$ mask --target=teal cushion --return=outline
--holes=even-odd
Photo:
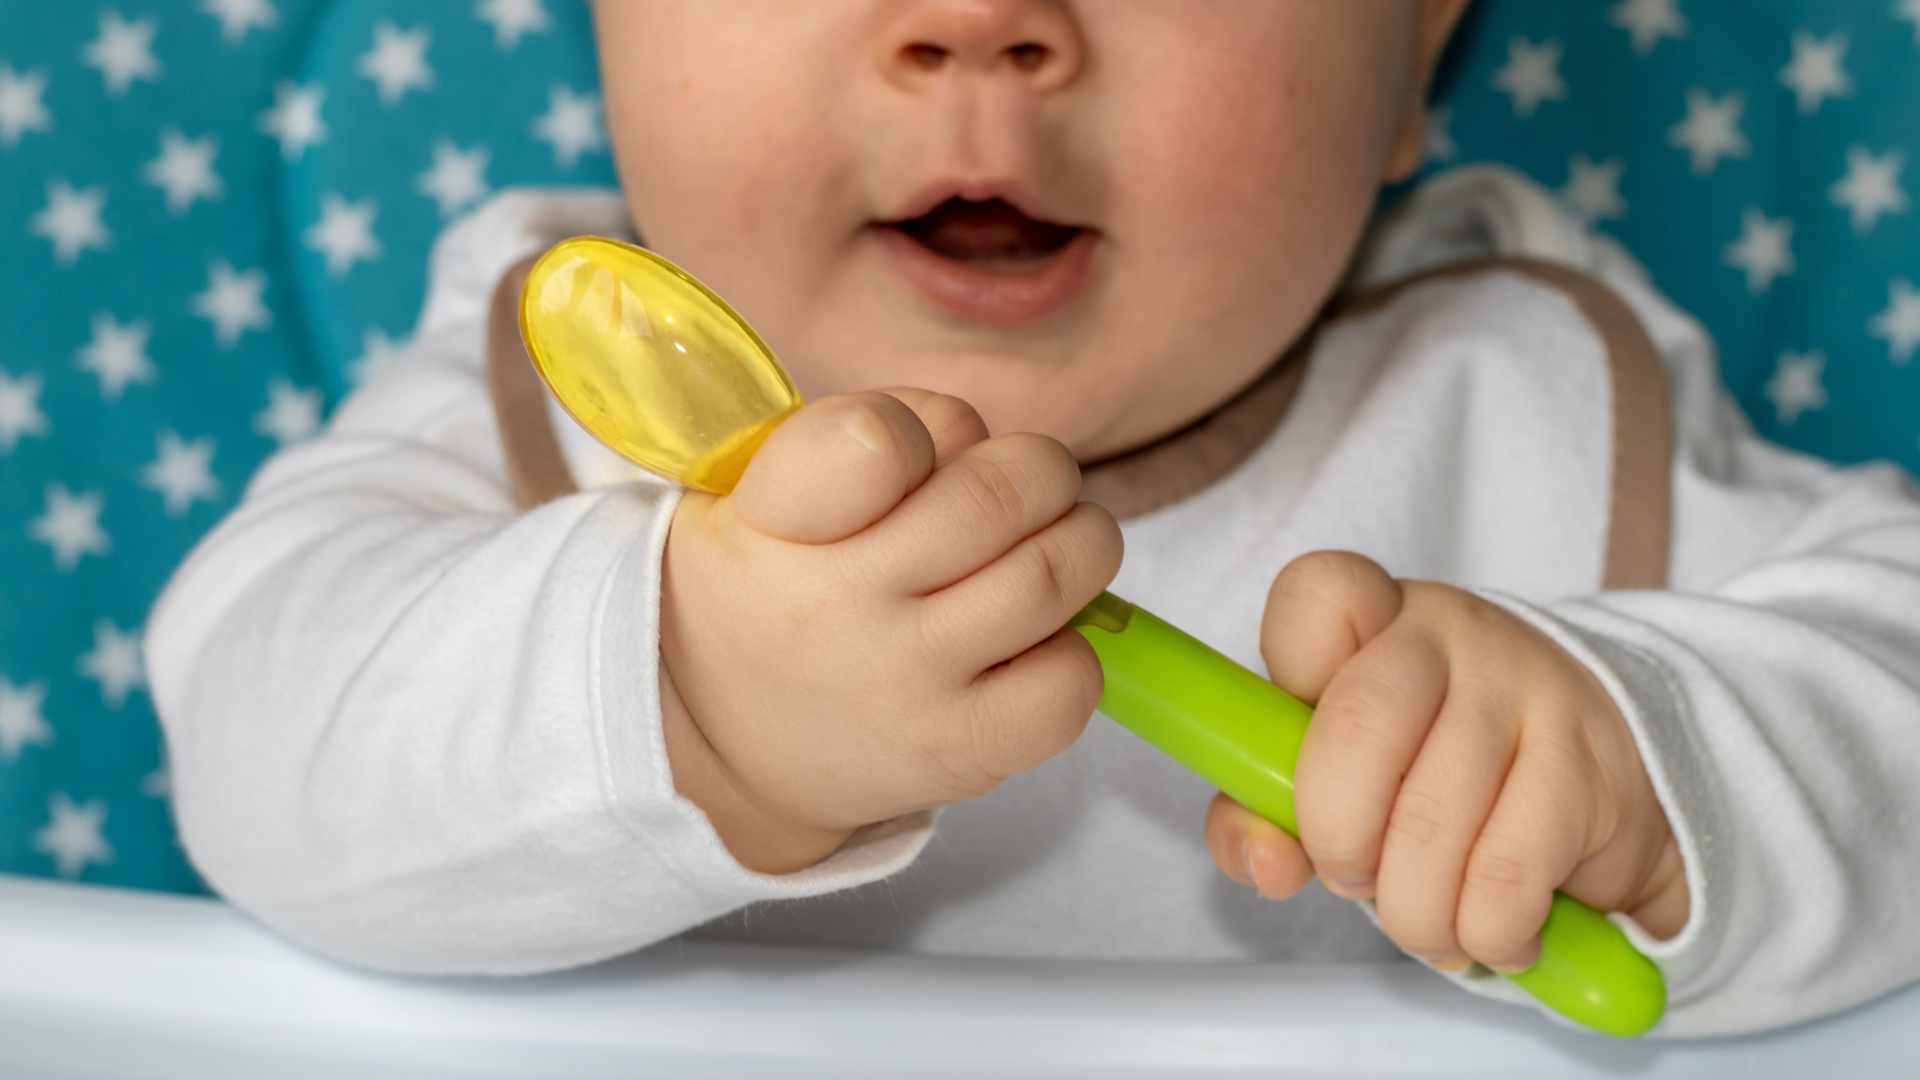
[[[573,0],[116,0],[114,6],[8,3],[0,12],[0,536],[0,870],[187,891],[200,888],[170,833],[159,738],[134,651],[146,612],[172,567],[237,498],[255,466],[282,441],[303,437],[364,369],[408,334],[424,295],[426,251],[443,222],[489,191],[517,184],[612,184],[584,2]],[[1626,0],[1582,3],[1482,0],[1443,67],[1432,161],[1503,160],[1533,175],[1638,254],[1664,289],[1706,322],[1722,345],[1728,382],[1767,435],[1843,461],[1885,456],[1920,466],[1920,298],[1920,227],[1903,170],[1920,112],[1920,0]]]

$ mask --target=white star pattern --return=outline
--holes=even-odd
[[[47,694],[47,685],[41,681],[30,682],[23,686],[17,686],[0,674],[0,763],[13,764],[26,745],[50,745],[55,734],[44,718],[42,710]]]
[[[45,437],[51,429],[49,419],[38,407],[38,398],[43,386],[42,375],[31,371],[14,380],[4,368],[0,368],[0,455],[11,455],[21,438],[30,436]]]
[[[53,178],[47,185],[48,205],[30,220],[30,230],[34,235],[47,239],[53,244],[55,261],[64,266],[73,264],[85,249],[105,251],[112,245],[112,233],[100,219],[106,199],[105,189],[97,186],[76,191],[62,178]]]
[[[317,388],[301,389],[282,376],[275,376],[268,382],[269,405],[254,417],[253,428],[257,433],[270,437],[283,447],[312,437],[320,428],[321,394]]]
[[[1920,0],[1898,0],[1894,13],[1896,18],[1908,20],[1914,23],[1914,27],[1916,46],[1920,46]]]
[[[424,26],[401,32],[390,21],[383,19],[374,26],[374,45],[359,57],[357,73],[377,83],[382,104],[389,107],[396,105],[410,89],[428,90],[435,84],[435,74],[425,61],[425,52],[431,40],[430,31]]]
[[[347,365],[348,375],[356,385],[361,385],[373,378],[403,352],[406,342],[394,342],[380,327],[368,327],[362,333],[362,355]]]
[[[99,36],[82,48],[82,63],[101,71],[106,94],[114,99],[123,96],[134,80],[158,81],[163,69],[152,51],[152,42],[157,31],[157,23],[150,17],[137,19],[129,24],[116,11],[108,10],[100,14],[98,20]]]
[[[115,856],[114,848],[101,835],[108,809],[105,801],[97,798],[77,806],[64,792],[54,792],[49,801],[50,822],[33,835],[34,849],[54,857],[59,877],[77,878],[87,864],[110,865]]]
[[[1869,334],[1887,341],[1890,361],[1897,366],[1904,366],[1911,362],[1920,346],[1920,292],[1906,278],[1896,278],[1889,285],[1889,307],[1870,321]]]
[[[0,62],[0,148],[14,149],[26,132],[49,132],[54,120],[42,101],[49,77],[37,68],[18,74],[8,63]]]
[[[230,45],[242,42],[249,30],[256,28],[270,31],[278,22],[278,12],[267,0],[203,0],[200,10],[219,19],[222,39]]]
[[[168,128],[160,135],[161,155],[146,163],[141,175],[146,182],[164,190],[169,212],[175,216],[184,216],[197,198],[215,201],[225,197],[225,184],[211,166],[219,148],[218,138],[210,134],[194,140],[186,139],[178,129]]]
[[[1691,88],[1686,95],[1687,116],[1669,130],[1669,144],[1690,152],[1694,174],[1704,177],[1714,173],[1723,157],[1744,158],[1751,152],[1751,145],[1739,126],[1745,107],[1745,98],[1737,92],[1716,100],[1701,88]]]
[[[1796,93],[1799,111],[1804,115],[1815,115],[1829,98],[1845,98],[1851,96],[1855,84],[1842,66],[1849,44],[1846,34],[1835,34],[1824,40],[1818,39],[1806,30],[1797,30],[1792,37],[1792,59],[1778,74],[1779,83]]]
[[[237,273],[225,260],[217,260],[209,264],[207,289],[191,298],[191,313],[212,322],[216,339],[221,348],[232,348],[247,330],[264,331],[272,326],[272,315],[261,299],[268,280],[263,269],[253,268]]]
[[[283,159],[290,162],[298,160],[308,147],[322,143],[328,138],[329,130],[320,113],[326,90],[315,82],[303,86],[284,78],[275,84],[275,104],[258,116],[258,130],[279,140]]]
[[[1558,71],[1563,52],[1561,42],[1551,39],[1536,45],[1524,37],[1516,36],[1508,40],[1508,64],[1494,72],[1492,81],[1495,88],[1511,97],[1516,116],[1523,119],[1532,117],[1543,102],[1566,100],[1570,90]]]
[[[1798,266],[1791,249],[1794,223],[1787,218],[1771,219],[1759,209],[1749,207],[1743,214],[1743,232],[1741,238],[1728,246],[1722,255],[1725,265],[1746,271],[1750,295],[1758,296],[1767,292],[1777,278],[1791,274]]]
[[[1691,25],[1677,7],[1677,0],[1621,0],[1609,10],[1609,24],[1630,31],[1634,53],[1643,57],[1652,55],[1662,39],[1685,40]]]
[[[1827,394],[1822,384],[1822,377],[1827,360],[1823,351],[1816,350],[1805,353],[1783,352],[1778,358],[1776,372],[1765,386],[1765,394],[1775,405],[1779,422],[1789,425],[1795,423],[1804,412],[1824,409],[1829,403]]]
[[[103,703],[110,709],[117,710],[123,706],[131,690],[146,688],[141,638],[139,631],[121,631],[110,619],[102,618],[96,621],[94,629],[94,649],[80,657],[77,668],[80,674],[100,685]]]
[[[46,486],[46,509],[43,515],[29,522],[29,537],[50,546],[57,569],[64,573],[71,572],[85,555],[104,556],[111,551],[111,538],[102,530],[98,520],[104,506],[104,498],[99,492],[85,492],[76,497],[62,484],[54,482]]]
[[[75,352],[74,361],[76,367],[97,376],[103,400],[117,402],[129,383],[153,383],[157,373],[146,352],[152,326],[144,320],[122,326],[110,313],[98,312],[92,318],[92,340]]]
[[[1625,168],[1624,162],[1617,158],[1596,164],[1583,153],[1576,153],[1569,161],[1570,180],[1560,191],[1563,202],[1588,225],[1607,219],[1624,219],[1628,213],[1628,207],[1619,189]]]
[[[1851,210],[1854,233],[1864,235],[1871,232],[1882,214],[1902,214],[1908,209],[1908,199],[1899,182],[1905,163],[1904,156],[1899,150],[1890,150],[1877,158],[1864,147],[1854,146],[1848,150],[1848,174],[1829,188],[1829,198],[1837,206]]]
[[[442,219],[451,218],[485,196],[490,189],[485,179],[485,172],[491,160],[491,152],[484,144],[478,144],[465,151],[460,150],[449,138],[439,138],[433,143],[433,165],[416,177],[415,190],[436,200]]]
[[[1424,137],[1424,157],[1428,163],[1448,163],[1458,158],[1460,149],[1450,130],[1453,116],[1452,109],[1444,105],[1437,105],[1430,108],[1427,116]]]
[[[324,256],[329,277],[342,278],[348,274],[356,261],[379,261],[385,250],[371,229],[378,212],[377,202],[370,197],[351,204],[332,191],[321,196],[321,217],[304,231],[303,240],[306,247]]]
[[[598,94],[575,95],[569,87],[555,83],[549,90],[549,110],[535,121],[532,130],[535,138],[552,144],[556,166],[563,170],[573,169],[583,151],[603,149],[607,142],[600,118],[602,104]]]
[[[173,792],[171,777],[170,764],[163,758],[160,764],[153,770],[142,777],[140,784],[141,792],[151,798],[162,799],[169,799]]]
[[[184,516],[196,500],[212,501],[219,496],[222,487],[209,469],[215,452],[215,442],[212,436],[206,436],[184,443],[173,430],[162,429],[157,436],[158,457],[143,468],[140,475],[141,484],[162,494],[167,515],[176,518]]]
[[[475,9],[476,17],[494,26],[497,47],[502,51],[515,50],[523,36],[529,33],[544,33],[550,28],[551,20],[540,0],[482,0]]]

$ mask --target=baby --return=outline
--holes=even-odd
[[[150,622],[150,675],[170,741],[182,835],[198,867],[232,901],[316,949],[403,971],[528,972],[593,961],[682,933],[984,954],[1213,958],[1378,956],[1386,941],[1488,993],[1530,963],[1555,888],[1616,913],[1670,980],[1669,1034],[1750,1031],[1845,1007],[1920,976],[1920,500],[1894,468],[1838,469],[1758,442],[1718,386],[1710,345],[1618,248],[1585,234],[1522,178],[1483,168],[1432,180],[1364,241],[1379,190],[1421,164],[1428,80],[1466,0],[599,0],[595,28],[623,193],[509,192],[447,235],[411,353],[342,406],[325,437],[277,457],[177,576]],[[725,295],[772,344],[811,402],[772,434],[730,497],[685,493],[624,467],[530,385],[511,325],[515,262],[577,233],[636,235]],[[1110,585],[1317,705],[1297,773],[1298,841],[1218,795],[1182,769],[1094,713],[1103,675],[1068,617]]]

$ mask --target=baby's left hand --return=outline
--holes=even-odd
[[[1205,834],[1214,860],[1227,875],[1275,899],[1296,893],[1316,874],[1338,896],[1375,899],[1381,926],[1401,947],[1444,971],[1464,968],[1471,960],[1508,973],[1528,968],[1538,956],[1538,935],[1556,887],[1604,911],[1626,911],[1657,938],[1672,937],[1686,922],[1689,903],[1681,856],[1626,723],[1596,676],[1551,639],[1496,605],[1451,586],[1393,579],[1373,561],[1351,553],[1319,552],[1298,558],[1281,572],[1270,591],[1262,628],[1261,650],[1276,684],[1316,706],[1295,773],[1299,841],[1220,794],[1209,809]]]

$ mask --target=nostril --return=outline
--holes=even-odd
[[[1031,72],[1037,70],[1046,63],[1052,52],[1047,45],[1031,42],[1024,42],[1009,47],[1004,51],[1017,69],[1024,72]]]
[[[936,70],[941,66],[949,54],[949,50],[937,45],[916,42],[904,46],[901,51],[902,56],[910,65],[923,70]]]

